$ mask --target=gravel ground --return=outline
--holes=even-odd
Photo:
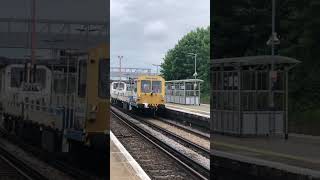
[[[209,170],[210,170],[210,157],[205,157],[198,153],[194,151],[189,148],[182,145],[174,140],[169,138],[161,133],[142,123],[137,120],[133,119],[133,118],[117,109],[113,108],[116,112],[121,114],[127,119],[134,123],[139,127],[143,129],[152,134],[152,135],[160,140],[165,143],[172,148],[180,152],[186,156],[190,158],[194,161],[201,165],[205,168]]]
[[[150,119],[149,122],[150,122],[173,133],[180,136],[185,138],[191,141],[192,142],[197,144],[209,150],[210,150],[210,141],[207,139],[205,139],[187,131],[177,127],[164,122],[159,120],[154,119]]]
[[[114,116],[112,114],[111,119],[111,129],[114,134],[124,146],[127,150],[132,156],[140,165],[149,176],[150,178],[155,179],[171,179],[175,180],[186,179],[198,179],[193,176],[190,172],[179,164],[173,159],[167,155],[159,149],[154,145],[135,132],[127,126]]]
[[[1,158],[1,155],[0,157],[0,179],[3,180],[24,180],[25,178],[20,174],[19,173],[16,169],[9,165],[5,160]]]
[[[42,174],[46,177],[51,180],[58,180],[56,179],[63,180],[70,180],[74,179],[64,173],[52,167],[46,163],[42,161],[31,155],[15,145],[11,143],[5,139],[0,136],[0,146],[7,150],[9,152],[10,152],[23,161],[27,164],[36,169]]]

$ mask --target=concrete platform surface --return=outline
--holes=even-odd
[[[177,104],[171,103],[167,103],[165,104],[166,108],[174,110],[183,111],[188,113],[197,115],[207,117],[209,118],[210,116],[210,105],[208,104],[201,104],[200,106],[190,105]]]
[[[148,176],[140,166],[132,157],[114,135],[111,131],[110,133],[110,140],[111,138],[110,145],[110,179],[113,180],[151,180]]]
[[[290,139],[286,140],[282,137],[241,137],[243,138],[226,136],[215,134],[211,134],[211,141],[213,150],[217,150],[220,151],[257,159],[279,163],[286,165],[302,168],[306,168],[312,170],[320,172],[320,137],[303,135],[293,134],[289,134],[289,138]]]

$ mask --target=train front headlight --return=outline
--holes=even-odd
[[[89,115],[89,121],[95,121],[96,119],[96,113],[94,112],[90,112]]]
[[[149,106],[149,104],[148,103],[144,103],[144,108],[148,108]]]
[[[98,111],[98,107],[95,105],[93,105],[88,115],[90,117],[88,117],[90,121],[92,121],[96,120],[97,113]]]

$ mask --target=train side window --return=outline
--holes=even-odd
[[[109,96],[109,60],[107,59],[100,59],[99,62],[99,75],[98,86],[98,93],[99,97],[104,98],[108,98]],[[121,83],[120,85],[122,85]]]
[[[86,60],[81,60],[79,61],[79,65],[78,82],[78,96],[84,98],[86,95],[86,88],[87,72],[87,64]]]

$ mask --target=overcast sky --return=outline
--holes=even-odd
[[[111,0],[111,37],[111,67],[118,67],[119,65],[118,55],[124,56],[123,61],[123,67],[136,67],[157,69],[151,65],[153,64],[160,64],[168,49],[171,49],[186,33],[199,27],[205,27],[209,25],[210,21],[210,0],[126,0]]]

